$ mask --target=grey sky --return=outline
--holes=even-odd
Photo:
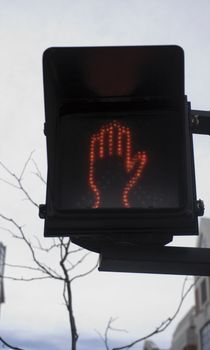
[[[152,0],[145,1],[137,0],[76,0],[0,0],[0,114],[1,118],[0,139],[0,159],[13,170],[20,171],[26,159],[32,150],[36,150],[34,156],[41,169],[46,173],[46,157],[45,140],[43,133],[44,114],[42,76],[42,53],[48,46],[110,45],[141,45],[174,44],[182,46],[185,52],[186,82],[186,93],[194,109],[210,109],[210,91],[209,87],[210,77],[210,0]],[[129,334],[120,334],[121,339],[119,346],[126,338],[131,339],[146,334],[157,327],[161,322],[173,313],[179,301],[183,277],[96,273],[75,285],[74,290],[75,309],[79,331],[84,339],[96,337],[94,329],[103,330],[110,316],[119,316],[116,326],[128,329]],[[6,281],[6,304],[2,307],[1,328],[3,333],[17,333],[28,339],[40,338],[44,340],[68,333],[67,315],[62,304],[61,287],[51,282],[22,284]],[[43,222],[39,220],[36,209],[30,207],[13,188],[8,188],[4,183],[0,183],[0,212],[14,217],[27,227],[31,235],[38,234],[41,238],[43,234]],[[205,200],[206,208],[206,215],[210,217],[210,188],[209,181],[210,151],[210,137],[195,136],[195,145],[197,187],[198,197]],[[19,243],[9,238],[7,233],[2,230],[0,240],[7,245],[7,260],[11,263],[28,261],[29,256]],[[26,178],[26,184],[39,203],[44,202],[45,188],[29,174]],[[161,347],[168,347],[175,324],[169,330],[154,339]],[[193,302],[193,294],[184,305],[180,318]],[[194,239],[185,238],[177,240],[181,244],[194,244]],[[0,177],[6,176],[1,170]]]

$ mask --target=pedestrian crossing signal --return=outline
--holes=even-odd
[[[159,244],[164,244],[172,239],[173,235],[198,234],[195,184],[191,127],[189,118],[190,108],[184,93],[184,59],[183,50],[176,46],[132,46],[130,47],[89,47],[51,48],[46,50],[43,57],[45,108],[46,121],[45,128],[47,141],[48,171],[46,204],[40,215],[45,217],[45,236],[59,236],[70,235],[73,240],[82,242],[104,241],[93,246],[100,251],[104,242],[155,242]]]

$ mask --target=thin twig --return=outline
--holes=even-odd
[[[20,265],[5,263],[5,266],[15,268],[26,269],[36,271],[42,272],[43,273],[42,269],[30,266],[24,265]]]
[[[23,238],[22,237],[17,235],[11,230],[7,228],[0,226],[0,229],[5,231],[6,232],[10,233],[13,238],[20,239],[22,240]]]
[[[32,158],[31,160],[35,167],[37,172],[33,174],[36,175],[46,186],[46,181],[43,177],[41,172],[35,160]]]
[[[190,292],[197,282],[197,281],[192,283],[184,293],[185,284],[186,286],[186,281],[187,279],[185,278],[182,288],[180,301],[176,310],[172,316],[168,318],[164,321],[153,331],[147,335],[134,341],[129,344],[124,346],[118,347],[113,348],[112,350],[119,350],[128,349],[132,347],[138,343],[147,339],[157,334],[161,333],[166,330],[165,329],[169,327],[169,326],[176,317],[178,314],[181,308],[183,303],[187,296]]]
[[[83,262],[90,253],[91,252],[89,252],[85,254],[74,264],[71,263],[71,266],[68,270],[68,272],[72,270]]]
[[[105,346],[106,350],[109,350],[108,339],[108,334],[110,330],[114,331],[123,332],[127,332],[127,330],[115,328],[112,326],[113,322],[114,322],[118,319],[116,318],[110,317],[110,318],[107,324],[104,334],[104,336],[98,331],[96,329],[96,332],[99,336],[103,342]]]
[[[40,241],[36,235],[35,237],[34,237],[38,244],[38,247],[34,246],[34,249],[39,249],[41,251],[48,253],[55,248],[59,248],[60,246],[60,244],[56,244],[55,242],[50,246],[46,248],[42,246],[41,242]]]
[[[21,277],[5,276],[3,277],[15,281],[31,281],[39,279],[43,279],[52,278],[63,282],[63,296],[68,312],[70,326],[72,349],[76,349],[76,343],[79,337],[76,326],[73,309],[71,282],[76,279],[90,274],[95,269],[97,265],[85,273],[81,274],[70,279],[70,275],[69,271],[83,262],[89,253],[85,254],[73,264],[69,261],[70,255],[80,252],[83,248],[74,248],[70,251],[70,238],[58,238],[58,245],[57,241],[53,240],[54,243],[47,247],[43,246],[37,237],[36,240],[36,247],[25,233],[25,228],[19,225],[17,221],[13,218],[0,214],[0,218],[9,223],[8,224],[9,228],[2,228],[6,231],[9,232],[11,236],[17,239],[22,239],[25,243],[31,254],[35,267],[26,265],[17,265],[7,264],[8,268],[24,269],[33,271],[35,276],[35,272],[43,273],[43,276]],[[0,178],[0,180],[7,184],[7,185],[19,190],[23,193],[27,200],[36,207],[38,207],[38,205],[33,199],[24,184],[24,176],[30,162],[33,164],[33,172],[45,185],[46,183],[37,164],[32,157],[33,152],[31,152],[22,169],[19,175],[14,173],[1,162],[0,165],[6,172],[8,179]],[[42,252],[47,253],[52,252],[54,248],[60,249],[60,259],[56,260],[60,265],[62,276],[58,274],[56,270],[42,262],[38,258],[38,253]],[[23,349],[13,348],[19,350]],[[55,249],[54,252],[58,253]],[[43,256],[43,253],[39,256]],[[70,267],[68,272],[69,265]]]
[[[29,240],[27,239],[24,233],[23,228],[19,225],[17,223],[14,219],[6,217],[6,216],[0,213],[0,217],[6,221],[10,222],[15,228],[19,231],[20,235],[28,247],[31,253],[33,259],[37,266],[41,269],[42,269],[43,273],[45,273],[51,277],[52,278],[62,280],[62,278],[57,276],[57,275],[52,273],[47,267],[36,258],[35,252],[33,247]]]
[[[40,280],[48,279],[52,278],[50,276],[46,276],[34,277],[29,278],[21,277],[15,277],[2,275],[2,277],[0,274],[0,278],[2,278],[10,280],[24,282],[28,282]]]
[[[54,279],[56,275],[58,279],[63,280],[62,276],[54,269],[53,269],[49,266],[48,266],[44,263],[42,263],[42,264],[46,270],[53,274],[55,276],[53,277]]]
[[[34,154],[34,149],[30,154],[24,165],[20,175],[19,178],[20,182],[22,180],[23,176],[28,165],[31,160],[32,156],[33,152]]]
[[[85,249],[82,248],[78,248],[74,250],[71,250],[70,249],[69,254],[71,254],[77,253]]]
[[[17,184],[18,185],[13,184],[6,180],[2,179],[0,179],[0,180],[5,182],[9,185],[18,189],[24,193],[26,197],[32,204],[38,208],[39,206],[32,198],[29,194],[27,190],[25,188],[22,183],[23,176],[28,165],[31,160],[32,155],[34,151],[32,151],[25,163],[21,172],[20,176],[18,176],[14,173],[7,167],[6,168],[5,164],[0,161],[0,164],[5,171],[14,179]]]
[[[88,275],[94,271],[98,266],[98,259],[97,262],[91,269],[84,273],[79,274],[73,277],[73,279],[72,277],[70,281],[71,283],[77,279],[84,277]]]
[[[24,349],[14,346],[13,346],[7,342],[1,337],[0,336],[0,340],[3,344],[11,349],[16,350],[22,350]]]
[[[16,188],[14,189],[19,189],[19,186],[16,185],[2,178],[0,178],[0,181],[5,183],[10,186]]]
[[[65,303],[66,307],[68,305],[68,301],[66,295],[67,288],[67,284],[65,280],[64,283],[63,292],[63,296]]]

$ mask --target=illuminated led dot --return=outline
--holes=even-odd
[[[104,157],[104,141],[105,129],[106,128],[102,127],[99,134],[99,157],[102,158]]]
[[[96,185],[95,186],[94,173],[94,169],[96,157],[96,153],[95,146],[99,143],[97,142],[101,139],[94,134],[91,139],[90,145],[89,164],[89,174],[88,179],[89,185],[93,192],[95,196],[95,202],[93,206],[93,208],[99,208],[100,206],[100,193]],[[100,157],[100,154],[99,155]]]
[[[109,142],[108,140],[109,144],[109,148],[108,146],[109,152],[110,157],[113,153],[113,125],[111,124],[108,131]]]
[[[120,127],[118,128],[117,139],[117,154],[120,156],[122,156],[122,128]]]

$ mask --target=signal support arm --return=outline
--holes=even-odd
[[[210,248],[199,248],[179,247],[167,246],[163,247],[149,246],[131,249],[127,248],[112,251],[105,250],[100,256],[99,267],[99,271],[131,272],[138,273],[148,273],[182,275],[205,276],[210,276]]]

